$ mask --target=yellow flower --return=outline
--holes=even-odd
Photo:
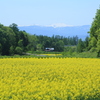
[[[86,58],[38,58],[3,58],[5,59],[0,59],[0,100],[10,100],[8,99],[17,100],[22,100],[20,99],[29,100],[35,99],[38,100],[55,100],[59,99],[64,100],[70,99],[72,100],[85,99],[83,100],[92,99],[99,99],[100,95],[100,59]]]

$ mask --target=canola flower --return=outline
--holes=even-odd
[[[41,56],[62,56],[62,54],[38,54]]]
[[[0,100],[100,100],[100,59],[84,58],[2,58],[4,59],[0,59]]]

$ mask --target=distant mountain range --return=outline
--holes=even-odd
[[[28,33],[32,34],[41,35],[50,36],[51,37],[53,35],[58,35],[67,37],[70,36],[70,37],[77,36],[82,39],[84,39],[88,36],[90,35],[87,33],[90,29],[91,26],[90,25],[76,26],[70,26],[60,27],[46,26],[42,26],[34,25],[32,26],[18,26],[18,27],[20,30],[24,30]]]

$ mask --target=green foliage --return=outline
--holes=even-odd
[[[64,51],[64,42],[62,40],[58,40],[60,41],[56,42],[55,46],[55,50],[57,51],[61,51],[60,52]]]
[[[77,52],[79,52],[79,53],[84,51],[84,46],[85,48],[84,42],[80,39],[79,39],[77,47]]]
[[[2,44],[0,42],[0,56],[2,53]]]
[[[93,47],[90,49],[90,52],[97,52],[97,48]]]
[[[85,50],[86,51],[90,50],[89,49],[89,37],[86,37],[84,42]]]
[[[35,51],[42,51],[42,45],[41,44],[37,44],[37,48],[36,46],[37,50]]]
[[[97,47],[97,57],[100,57],[100,33],[98,36]]]
[[[15,49],[15,53],[21,55],[23,53],[23,49],[20,47],[16,47]]]
[[[30,51],[31,50],[32,51],[36,51],[36,47],[38,39],[37,38],[35,35],[28,35],[28,41],[27,50]]]
[[[22,48],[23,48],[23,40],[19,40],[18,42],[18,46]]]
[[[89,32],[90,34],[90,36],[89,47],[91,51],[96,51],[97,53],[97,57],[100,57],[100,9],[97,9],[97,12],[94,19]]]
[[[76,53],[77,47],[75,46],[67,46],[64,48],[64,52],[62,52],[63,57],[64,56],[69,56],[67,57],[71,56],[74,56]]]
[[[8,27],[4,26],[1,24],[0,25],[0,46],[1,44],[0,49],[0,54],[5,55],[14,55],[15,51],[16,46],[17,47],[21,47],[23,50],[24,52],[28,44],[28,34],[27,33],[23,31],[19,31],[19,30],[16,24],[13,23],[13,24]]]
[[[14,52],[14,48],[15,47],[11,46],[9,52],[10,55],[14,55],[15,51]]]
[[[96,47],[97,41],[98,40],[94,37],[91,37],[90,43],[90,47]]]
[[[9,54],[9,50],[10,46],[15,45],[15,33],[8,27],[2,26],[0,29],[0,42],[2,46],[2,54],[4,55],[8,55]]]
[[[87,52],[82,52],[80,53],[76,52],[72,52],[71,54],[68,52],[62,52],[63,57],[71,57],[84,58],[96,58],[97,57],[97,53],[95,52],[85,51]]]
[[[42,50],[44,50],[46,48],[54,48],[57,53],[57,51],[60,52],[64,51],[64,46],[67,45],[77,45],[78,41],[78,37],[77,36],[73,37],[65,37],[57,35],[53,35],[52,37],[42,36],[44,35],[38,35],[40,36],[36,36],[38,40],[38,44],[41,44],[42,46]]]

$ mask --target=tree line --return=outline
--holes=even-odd
[[[55,51],[62,52],[64,51],[65,46],[77,46],[77,50],[78,52],[82,52],[85,47],[87,47],[88,38],[87,37],[85,41],[82,41],[82,39],[78,39],[78,37],[77,36],[71,37],[65,37],[57,35],[54,35],[51,37],[40,35],[32,35],[28,33],[23,30],[24,31],[19,30],[17,24],[14,23],[9,26],[5,26],[2,24],[0,24],[0,55],[7,55],[22,54],[24,52],[33,51],[31,52],[38,51],[44,51],[46,47],[47,48],[54,48]]]

